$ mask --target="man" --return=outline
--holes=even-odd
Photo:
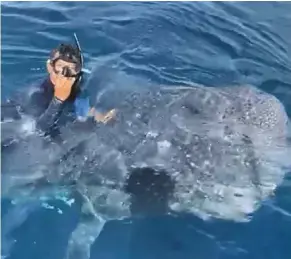
[[[61,44],[51,52],[50,57],[47,62],[48,77],[41,85],[38,91],[33,93],[29,102],[29,106],[28,113],[37,118],[37,125],[44,133],[53,137],[58,134],[58,128],[59,124],[64,123],[68,120],[76,119],[81,120],[85,120],[91,117],[96,121],[106,123],[115,115],[115,110],[112,110],[105,114],[97,112],[95,108],[90,107],[89,103],[89,99],[85,92],[81,90],[82,58],[80,49],[69,44]]]

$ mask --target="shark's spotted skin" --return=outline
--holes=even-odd
[[[72,234],[68,248],[67,259],[88,259],[90,246],[102,229],[106,221],[137,215],[178,212],[189,212],[206,219],[213,217],[237,221],[249,220],[248,214],[254,212],[263,200],[267,198],[281,182],[290,163],[290,148],[287,144],[287,116],[281,103],[274,97],[250,86],[213,88],[209,87],[193,86],[165,88],[154,91],[145,90],[129,94],[117,107],[118,113],[115,122],[104,125],[99,125],[93,128],[89,124],[77,123],[62,129],[63,146],[48,143],[43,147],[40,137],[33,135],[19,142],[19,149],[10,152],[9,159],[16,161],[22,151],[31,150],[37,154],[37,163],[28,158],[23,165],[28,165],[26,174],[22,175],[14,167],[13,174],[20,177],[17,182],[10,174],[8,155],[2,169],[6,171],[5,180],[7,184],[5,195],[15,194],[19,190],[27,190],[28,196],[31,189],[27,189],[27,183],[31,186],[52,185],[56,188],[61,185],[70,190],[77,191],[82,195],[84,202],[82,211],[85,216]]]

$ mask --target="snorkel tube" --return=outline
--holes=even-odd
[[[82,51],[80,45],[78,38],[76,34],[77,33],[72,34],[74,35],[75,44],[76,44],[80,57],[80,64],[81,66],[79,74],[77,79],[76,80],[75,84],[79,86],[82,79],[83,71],[84,60]]]
[[[75,43],[78,49],[80,56],[81,71],[82,71],[84,62],[83,56],[79,41],[75,32],[74,35]]]

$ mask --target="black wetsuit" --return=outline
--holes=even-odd
[[[43,83],[39,87],[30,97],[28,104],[22,106],[22,104],[17,104],[21,101],[5,103],[2,107],[1,118],[2,122],[6,117],[17,119],[21,117],[18,112],[17,107],[21,107],[21,112],[27,115],[29,115],[35,118],[37,122],[37,128],[41,130],[46,135],[48,135],[54,138],[59,135],[59,128],[69,122],[73,122],[77,117],[86,118],[89,112],[90,107],[89,103],[89,99],[85,91],[81,91],[78,86],[74,87],[68,99],[64,103],[54,97],[54,86],[49,77],[43,81]]]

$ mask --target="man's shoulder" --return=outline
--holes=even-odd
[[[45,78],[41,80],[40,80],[33,85],[35,86],[32,87],[29,95],[32,97],[35,96],[44,95],[44,94],[48,96],[52,95],[54,90],[54,86],[50,79],[49,78]]]
[[[49,77],[47,77],[40,83],[39,88],[41,90],[43,90],[53,92],[54,86],[52,82]]]
[[[47,108],[53,97],[53,86],[49,78],[46,78],[38,84],[36,88],[30,95],[29,101],[28,102],[26,106],[26,111],[37,116],[38,116],[44,112]]]

